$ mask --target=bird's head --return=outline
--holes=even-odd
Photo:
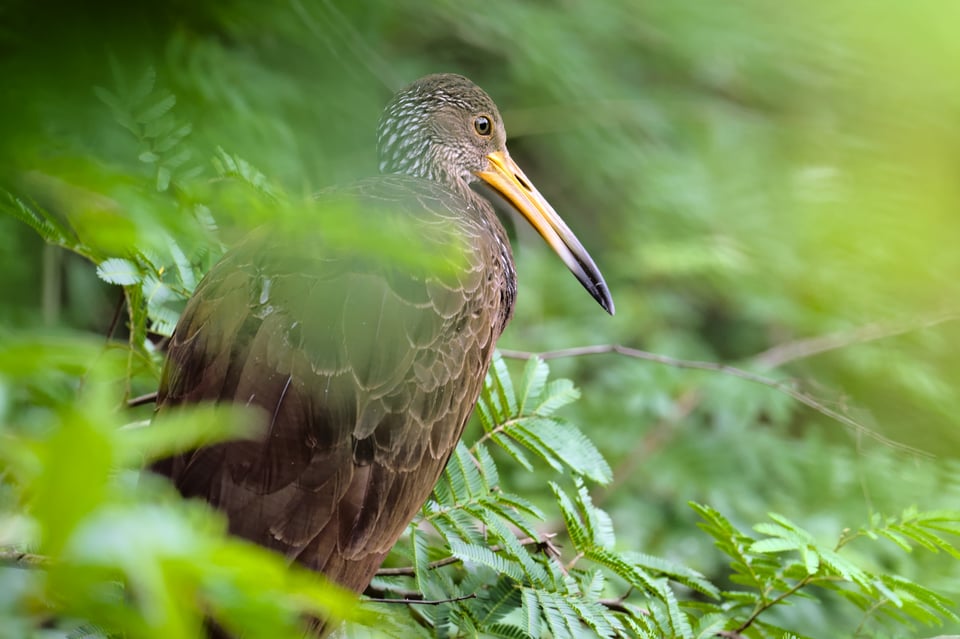
[[[435,74],[420,79],[398,92],[385,108],[378,127],[378,147],[381,173],[401,173],[445,183],[458,182],[457,187],[465,187],[478,179],[476,174],[488,167],[488,154],[506,151],[506,137],[501,117],[495,104],[487,94],[465,77],[453,74]]]
[[[569,228],[511,158],[506,148],[506,135],[501,116],[493,100],[469,79],[455,74],[436,74],[423,77],[399,91],[385,108],[378,127],[379,166],[381,173],[399,173],[439,182],[461,193],[469,191],[471,184],[482,180],[523,216],[533,226],[604,309],[613,315],[614,304],[601,274],[589,254]]]

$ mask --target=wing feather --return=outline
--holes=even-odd
[[[375,215],[363,223],[410,224],[409,236],[419,238],[409,249],[442,258],[417,264],[350,253],[317,237],[293,238],[270,231],[257,232],[223,258],[200,283],[172,338],[157,410],[200,401],[228,401],[259,407],[264,427],[261,438],[210,446],[157,463],[153,469],[170,476],[184,495],[204,498],[227,514],[233,532],[281,552],[355,589],[364,588],[381,560],[430,493],[473,408],[497,337],[511,309],[512,271],[504,267],[502,228],[489,222],[494,213],[427,183],[409,178],[391,177],[365,182],[337,194],[337,201],[354,198],[353,215]],[[450,258],[449,247],[463,246],[463,258]]]

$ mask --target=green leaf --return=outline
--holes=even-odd
[[[520,415],[524,413],[528,404],[538,400],[543,392],[549,371],[547,364],[537,357],[532,357],[526,363],[517,393],[518,394],[519,404],[517,411]]]
[[[537,591],[537,597],[553,639],[563,639],[576,637],[576,630],[579,626],[579,616],[562,595],[553,592]]]
[[[1,210],[29,226],[47,243],[67,247],[80,252],[75,234],[56,217],[50,214],[46,210],[32,202],[29,204],[6,189],[0,189],[0,194],[4,195],[0,201]]]
[[[495,405],[499,410],[502,417],[518,415],[518,409],[516,396],[506,364],[498,352],[495,352],[491,365],[488,371],[488,377],[485,386],[492,387],[498,401]]]
[[[550,381],[546,385],[539,404],[534,407],[533,413],[542,416],[551,416],[560,408],[567,405],[580,398],[580,392],[569,379],[556,379]]]
[[[576,506],[581,515],[587,532],[593,544],[605,548],[612,548],[615,543],[615,538],[612,521],[607,513],[593,505],[592,500],[586,487],[579,475],[575,480],[575,485],[577,492],[575,499]]]
[[[105,260],[98,265],[96,270],[98,277],[104,281],[112,284],[123,285],[132,285],[141,282],[143,276],[138,266],[132,262],[128,260],[120,258],[111,258]]]
[[[244,406],[228,404],[211,404],[179,407],[163,411],[155,417],[149,425],[133,425],[116,431],[115,441],[121,461],[138,464],[168,457],[172,455],[227,440],[253,437],[260,429],[262,420],[256,411]]]
[[[114,462],[114,450],[109,432],[92,420],[93,412],[68,411],[63,414],[62,425],[40,445],[38,451],[42,470],[33,485],[32,513],[43,529],[43,550],[54,557],[60,552],[77,525],[107,499],[108,485]]]
[[[504,639],[538,639],[538,636],[532,635],[528,633],[521,628],[510,624],[497,623],[484,627],[484,636],[497,637]]]
[[[651,573],[663,576],[712,598],[720,598],[720,591],[704,575],[681,564],[662,558],[636,552],[621,553],[625,560]]]
[[[493,552],[487,547],[465,543],[452,538],[449,542],[451,552],[454,556],[466,562],[471,562],[489,567],[498,573],[511,577],[514,581],[523,582],[525,573],[518,563]]]
[[[538,419],[534,420],[525,420],[517,426],[527,433],[527,441],[533,440],[532,434],[536,432],[536,441],[542,444],[545,449],[549,451],[550,458],[556,458],[576,474],[584,476],[600,484],[608,484],[612,479],[612,469],[594,444],[578,429],[571,424],[553,419]]]
[[[749,547],[749,552],[756,553],[774,553],[799,550],[806,546],[798,544],[795,539],[772,538],[768,538],[754,542]]]
[[[614,551],[598,547],[589,547],[584,552],[584,556],[588,559],[607,568],[631,585],[646,592],[659,595],[663,589],[657,585],[657,580],[640,567]]]
[[[535,589],[524,587],[521,591],[521,603],[520,626],[527,635],[534,638],[539,638],[541,635],[541,607]]]
[[[156,83],[156,69],[152,66],[148,66],[130,89],[128,96],[129,101],[134,104],[139,103],[146,99],[153,91]]]
[[[577,552],[582,553],[591,547],[591,540],[580,519],[580,517],[573,502],[560,486],[553,482],[549,482],[550,487],[554,493],[569,536]]]
[[[801,559],[803,560],[806,571],[808,575],[813,575],[817,573],[820,563],[819,552],[807,546],[802,546],[800,549]]]
[[[411,526],[410,538],[415,570],[415,581],[418,591],[425,596],[433,596],[437,594],[434,588],[431,587],[433,582],[428,579],[429,565],[429,561],[428,542],[425,536],[421,532],[417,530],[416,526]]]
[[[831,571],[847,580],[855,583],[864,588],[870,588],[870,580],[869,575],[835,551],[827,549],[821,549],[819,554],[821,563]]]
[[[140,124],[149,123],[161,117],[169,111],[176,103],[176,96],[165,92],[153,99],[151,104],[134,114],[134,120]]]
[[[160,165],[157,169],[156,190],[159,192],[165,192],[169,187],[172,177],[172,173],[169,167],[165,165]]]
[[[503,433],[497,433],[490,438],[511,456],[510,457],[528,471],[533,471],[534,467],[524,453],[521,447],[511,438],[509,434]]]

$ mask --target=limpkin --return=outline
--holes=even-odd
[[[612,314],[615,310],[605,282],[587,251],[506,152],[504,123],[492,99],[462,75],[440,74],[424,77],[398,92],[385,108],[377,130],[381,175],[323,194],[356,226],[396,228],[411,251],[446,256],[443,260],[406,260],[396,254],[376,255],[326,241],[323,227],[308,235],[260,230],[229,251],[199,283],[172,337],[158,397],[158,409],[204,401],[234,402],[262,408],[265,429],[261,438],[213,445],[157,463],[153,469],[169,477],[184,496],[203,498],[228,516],[230,532],[271,548],[359,593],[367,586],[385,556],[428,497],[475,406],[496,342],[512,315],[517,290],[509,239],[490,202],[472,188],[484,184],[524,215],[600,305]],[[459,257],[449,259],[452,246]]]

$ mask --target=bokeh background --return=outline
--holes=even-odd
[[[593,492],[596,502],[612,514],[621,546],[672,557],[720,580],[725,570],[686,502],[706,502],[744,523],[776,510],[829,539],[879,513],[960,505],[960,70],[960,5],[946,0],[894,1],[644,0],[533,2],[253,2],[66,3],[9,0],[0,4],[0,166],[6,196],[27,199],[64,220],[91,256],[123,257],[130,246],[161,246],[174,236],[196,262],[205,260],[203,216],[215,218],[226,242],[273,215],[271,207],[249,197],[250,183],[302,196],[376,171],[375,128],[380,109],[394,90],[428,72],[462,72],[490,92],[503,112],[513,156],[590,249],[615,295],[617,316],[605,316],[529,229],[518,223],[515,251],[521,283],[516,318],[499,345],[506,350],[542,352],[587,345],[620,344],[682,359],[726,363],[790,384],[861,427],[842,423],[771,388],[716,371],[698,371],[612,354],[556,358],[551,370],[576,381],[584,396],[564,414],[595,440],[614,468],[614,482]],[[100,280],[90,260],[51,246],[14,215],[0,215],[0,338],[43,329],[98,339],[110,330],[122,291]],[[960,571],[939,556],[889,552],[872,558],[879,565],[960,597]],[[815,637],[854,627],[848,612],[827,598],[825,604],[782,611],[784,622],[801,620]],[[0,415],[21,420],[30,398],[10,375],[0,381]],[[130,132],[118,118],[118,102],[163,120],[168,130]],[[548,500],[542,476],[505,470],[514,492]],[[150,391],[157,382],[156,362],[131,367],[130,395]],[[222,178],[229,163],[252,179],[240,187]],[[122,343],[126,329],[122,320],[113,332]],[[306,218],[305,232],[324,232]]]

